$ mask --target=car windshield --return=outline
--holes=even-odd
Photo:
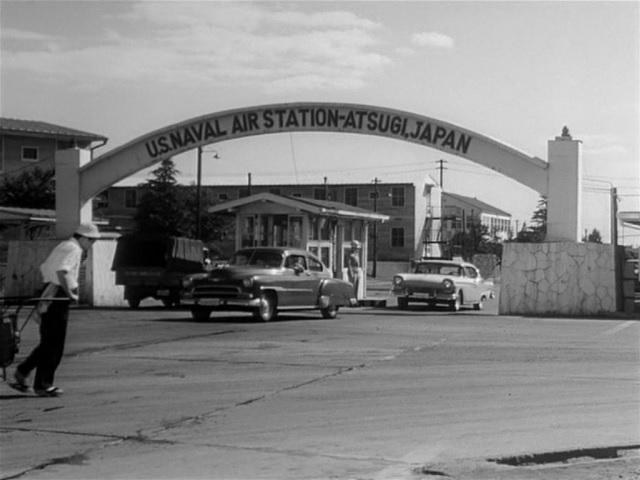
[[[430,274],[435,274],[457,276],[462,276],[462,269],[460,266],[456,265],[437,263],[420,263],[416,267],[415,273]]]
[[[282,264],[283,258],[282,253],[270,251],[259,251],[241,251],[234,254],[228,263],[231,265],[248,265],[266,268],[279,268]]]

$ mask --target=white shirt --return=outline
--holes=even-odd
[[[54,248],[40,268],[44,283],[53,283],[60,286],[60,281],[58,278],[57,272],[61,270],[68,271],[71,275],[74,285],[69,285],[69,289],[78,288],[78,279],[83,250],[78,242],[75,238],[71,238],[60,243]]]

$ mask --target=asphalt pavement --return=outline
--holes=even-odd
[[[400,313],[389,298],[388,307],[345,309],[336,320],[321,319],[317,312],[283,315],[279,322],[258,323],[245,314],[218,314],[209,322],[195,322],[185,310],[160,308],[151,302],[139,310],[74,308],[71,313],[67,351],[56,380],[67,391],[62,398],[44,398],[20,394],[0,384],[0,478],[59,479],[209,478],[214,479],[414,479],[447,478],[462,480],[514,479],[640,479],[640,324],[627,318],[587,319],[497,317],[497,300],[490,301],[484,311],[427,311],[418,305]],[[26,327],[18,360],[38,341],[36,325]],[[388,284],[373,282],[369,289],[386,298]]]

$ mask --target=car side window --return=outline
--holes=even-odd
[[[272,268],[276,268],[281,266],[282,258],[281,254],[276,253],[268,252],[257,252],[251,260],[251,264],[261,267]]]
[[[478,273],[474,268],[470,267],[465,267],[466,275],[471,278],[473,279],[478,278]]]
[[[309,270],[313,271],[314,272],[322,272],[323,270],[323,266],[321,262],[315,259],[310,257],[309,260]]]
[[[306,270],[306,260],[304,256],[298,255],[292,255],[288,256],[285,262],[285,268],[289,268],[293,269],[296,265],[302,266],[301,267]]]

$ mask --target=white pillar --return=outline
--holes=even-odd
[[[74,148],[75,149],[60,150],[55,153],[56,205],[56,237],[61,238],[70,237],[80,223],[91,222],[93,216],[91,199],[82,206],[80,196],[80,180],[79,169],[91,160],[91,152],[87,150]]]
[[[548,160],[549,164],[548,177],[547,220],[547,231],[545,241],[550,242],[566,241],[575,242],[581,242],[582,230],[581,226],[582,210],[582,142],[578,140],[573,140],[565,126],[562,136],[548,142]]]

